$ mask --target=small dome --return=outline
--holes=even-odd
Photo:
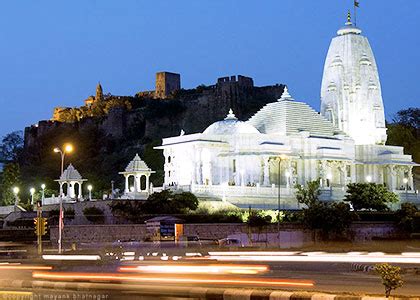
[[[255,134],[260,132],[254,127],[242,121],[239,121],[233,113],[232,109],[230,109],[229,113],[225,119],[221,121],[218,121],[210,125],[203,133],[209,135],[223,135],[244,134]]]
[[[134,172],[145,171],[149,171],[150,169],[147,165],[140,157],[138,154],[136,154],[132,161],[128,164],[125,170],[125,172]]]
[[[362,30],[355,26],[354,26],[352,22],[348,21],[349,22],[346,22],[344,27],[342,27],[337,31],[337,35],[355,34],[361,34]]]
[[[60,177],[61,182],[62,181],[77,180],[81,180],[82,178],[82,177],[78,171],[74,168],[72,164],[70,164]]]

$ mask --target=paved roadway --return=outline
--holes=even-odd
[[[262,275],[253,275],[253,277],[265,278],[270,279],[274,278],[307,280],[311,280],[315,282],[314,288],[284,287],[276,287],[268,285],[264,288],[275,288],[283,290],[297,290],[301,289],[317,291],[332,292],[347,292],[381,294],[383,293],[383,287],[377,275],[365,272],[351,272],[351,265],[347,263],[293,262],[269,262],[270,271]],[[73,292],[68,291],[60,293],[74,293],[74,297],[91,294],[100,298],[84,298],[88,299],[119,299],[115,295],[117,287],[119,296],[123,290],[127,298],[133,288],[137,289],[141,286],[148,289],[156,287],[156,291],[162,290],[166,287],[172,288],[181,287],[198,286],[186,283],[178,284],[159,283],[151,285],[146,285],[143,283],[136,284],[123,282],[111,283],[102,283],[94,282],[89,285],[88,293],[79,291]],[[110,265],[102,266],[86,262],[77,264],[71,263],[67,263],[61,264],[61,269],[67,272],[112,272],[116,270],[115,266]],[[412,273],[404,276],[405,283],[404,287],[398,289],[397,294],[404,295],[420,295],[420,275],[416,275]],[[0,269],[0,287],[3,280],[15,280],[34,281],[31,270],[16,270]],[[227,285],[219,283],[215,284],[199,284],[203,287],[217,287],[226,288],[230,287],[251,288],[255,288],[254,284],[236,284],[234,283]],[[46,295],[57,293],[48,290],[42,291],[36,290]],[[0,288],[7,291],[7,285]],[[42,279],[36,279],[37,282],[44,280]],[[249,278],[246,276],[241,276],[241,278]],[[158,264],[167,262],[156,262]],[[200,278],[200,276],[195,276],[195,278]],[[40,299],[49,299],[47,298],[37,298]]]

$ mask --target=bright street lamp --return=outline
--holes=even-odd
[[[13,193],[15,196],[15,209],[17,208],[19,201],[18,194],[20,190],[18,186],[17,188],[16,186],[12,188]]]
[[[89,192],[89,201],[92,201],[92,197],[91,193],[93,188],[92,185],[88,185],[87,188]]]
[[[31,205],[34,205],[34,200],[35,188],[31,187],[33,188],[30,188],[31,201]]]
[[[64,162],[65,154],[73,152],[74,147],[70,144],[65,144],[63,147],[64,150],[58,147],[56,147],[52,150],[56,153],[60,153],[61,155],[61,175],[63,174],[64,170]]]
[[[42,206],[44,204],[45,194],[45,190],[46,186],[47,185],[43,184],[41,186],[42,191],[41,202]]]
[[[56,153],[60,153],[61,157],[61,171],[60,178],[63,174],[64,170],[64,164],[65,154],[67,153],[71,153],[73,150],[73,146],[70,144],[66,144],[62,146],[64,150],[58,147],[57,147],[52,150]],[[62,197],[63,193],[62,186],[60,188],[60,213],[59,228],[58,247],[58,251],[61,255],[62,251],[62,234],[63,228],[62,219],[61,219],[63,214]]]
[[[369,175],[367,176],[366,177],[366,181],[369,183],[371,183],[372,179],[373,178]]]

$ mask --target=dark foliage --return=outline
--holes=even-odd
[[[371,210],[382,211],[389,210],[388,204],[394,203],[398,202],[398,196],[394,193],[387,190],[383,185],[374,183],[350,183],[347,187],[347,193],[345,197],[345,201],[350,202],[354,210]]]
[[[271,222],[271,216],[263,216],[260,212],[256,211],[251,211],[248,217],[247,224],[252,227],[258,227],[260,228],[269,225]]]
[[[99,208],[92,206],[93,207],[88,207],[84,208],[83,213],[87,220],[93,223],[98,224],[103,224],[105,220],[104,211]]]

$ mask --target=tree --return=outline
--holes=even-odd
[[[303,186],[299,184],[296,184],[295,188],[296,190],[295,194],[297,199],[299,203],[304,204],[308,207],[310,207],[318,202],[319,196],[321,192],[320,191],[320,185],[318,180],[313,180],[315,181],[311,181],[307,182],[306,186]]]
[[[382,284],[384,285],[385,289],[385,296],[388,298],[390,295],[391,291],[400,287],[402,287],[404,282],[401,275],[401,271],[400,267],[393,266],[386,263],[382,263],[384,264],[379,264],[375,265],[375,270],[380,276],[382,280]]]
[[[151,194],[141,208],[144,214],[183,214],[189,211],[197,209],[198,205],[198,199],[192,193],[186,192],[174,195],[171,191],[167,190],[163,190],[162,192],[156,193]]]
[[[369,210],[384,211],[389,209],[388,204],[395,203],[399,201],[398,196],[394,193],[387,190],[382,184],[370,183],[350,183],[347,187],[347,193],[344,201],[350,202],[355,211],[364,209]]]
[[[350,206],[344,202],[336,203],[316,202],[310,207],[303,210],[303,222],[304,226],[310,229],[316,230],[320,230],[324,237],[325,238],[329,238],[331,234],[335,236],[342,236],[350,226],[355,219],[355,215],[350,211]]]
[[[23,143],[22,132],[20,131],[16,131],[11,133],[10,133],[3,137],[3,138],[0,145],[0,161],[6,161],[13,162],[17,161],[18,155],[22,149],[23,147]]]
[[[314,230],[320,230],[324,237],[328,238],[332,234],[336,235],[341,234],[347,230],[356,216],[350,211],[350,206],[345,203],[332,203],[319,201],[320,190],[318,180],[307,182],[306,187],[298,184],[295,186],[296,190],[295,194],[298,202],[306,205],[307,207],[303,209],[302,221],[305,227]]]
[[[0,185],[1,205],[12,205],[15,201],[15,197],[12,190],[14,186],[20,186],[20,169],[18,163],[9,163],[4,166],[2,177],[2,180]]]
[[[420,216],[420,213],[416,205],[412,203],[403,203],[400,208],[396,213],[398,225],[400,228],[408,232],[412,232],[414,228],[414,224],[413,223],[416,216]]]
[[[268,215],[265,215],[265,216],[260,212],[252,210],[249,215],[247,221],[247,222],[250,227],[254,227],[263,228],[263,227],[268,225],[271,223],[272,217]]]

